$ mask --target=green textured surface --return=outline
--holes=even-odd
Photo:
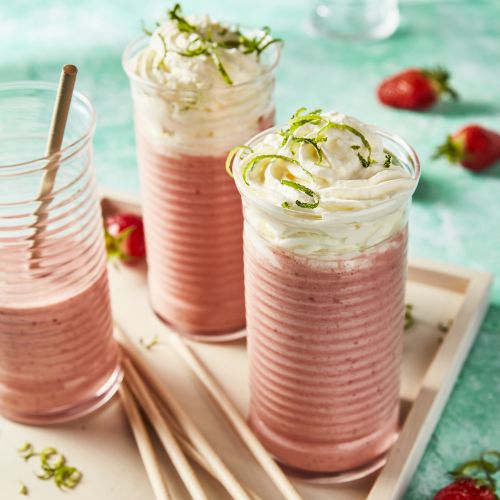
[[[415,147],[422,160],[422,180],[415,197],[411,219],[410,254],[456,263],[491,272],[497,277],[488,315],[405,498],[412,500],[429,498],[447,479],[444,473],[463,459],[476,456],[484,448],[500,448],[500,245],[500,164],[480,176],[429,159],[434,148],[446,135],[462,125],[474,121],[500,130],[500,1],[468,1],[404,2],[402,6],[402,26],[394,37],[384,42],[351,44],[337,42],[318,36],[310,26],[309,19],[313,2],[301,0],[248,0],[237,2],[227,0],[185,1],[185,11],[210,12],[215,17],[257,26],[272,25],[275,34],[284,38],[286,45],[278,74],[277,94],[278,118],[281,122],[300,105],[337,109],[399,133]],[[95,161],[100,181],[107,186],[134,192],[138,190],[130,97],[127,80],[121,69],[120,57],[126,42],[138,34],[139,20],[154,21],[167,5],[159,1],[131,2],[84,0],[77,2],[62,0],[0,2],[0,81],[27,79],[57,80],[60,66],[71,61],[79,66],[78,88],[92,99],[98,111],[98,125],[95,140]],[[374,97],[374,88],[382,77],[409,65],[431,65],[444,64],[452,71],[454,83],[464,98],[459,104],[443,103],[429,112],[418,114],[383,108]]]

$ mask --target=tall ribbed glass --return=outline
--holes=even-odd
[[[181,332],[199,340],[216,342],[242,336],[245,323],[242,247],[243,221],[240,198],[234,184],[225,172],[225,161],[230,148],[245,142],[257,133],[274,125],[274,70],[279,58],[279,46],[273,45],[264,53],[270,60],[269,69],[254,80],[221,88],[192,91],[170,89],[139,77],[130,69],[130,60],[148,44],[148,37],[143,37],[131,43],[124,52],[123,65],[130,78],[134,107],[136,137],[147,250],[149,291],[152,308],[158,316]]]
[[[233,171],[243,199],[245,221],[244,238],[245,283],[250,385],[251,389],[250,424],[267,449],[282,463],[304,476],[342,481],[367,474],[381,465],[398,432],[407,246],[407,219],[411,193],[403,198],[383,202],[376,207],[350,212],[334,212],[320,219],[313,214],[291,214],[254,195],[244,185],[236,161]],[[401,140],[378,131],[385,146],[416,180],[419,174],[418,160],[413,151]],[[308,254],[271,241],[265,228],[280,227],[279,234],[301,235],[308,248],[323,247],[321,252]],[[353,237],[360,232],[370,235],[370,244],[353,250]],[[332,246],[324,250],[325,240]]]
[[[92,162],[92,140],[95,124],[95,111],[86,97],[74,93],[59,162],[44,156],[56,90],[54,85],[40,82],[20,82],[0,85],[0,237],[0,414],[24,423],[43,424],[75,418],[100,406],[114,394],[121,377],[118,349],[112,337],[112,323],[101,215]],[[41,181],[53,172],[59,163],[52,191],[39,200]]]

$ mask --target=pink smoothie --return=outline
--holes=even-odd
[[[118,349],[112,338],[112,322],[106,269],[83,290],[74,292],[74,287],[66,289],[63,284],[59,292],[52,292],[37,298],[27,298],[21,303],[1,303],[0,309],[0,413],[12,419],[28,423],[42,423],[68,419],[72,416],[92,409],[98,405],[116,383],[119,376],[118,363]]]
[[[180,331],[197,334],[217,335],[241,329],[245,324],[242,233],[243,222],[240,196],[232,180],[225,170],[226,153],[219,156],[189,155],[161,154],[138,129],[137,136],[138,150],[148,263],[148,278],[151,304],[157,314]],[[273,124],[273,115],[259,125],[262,130]]]
[[[282,463],[305,471],[326,472],[340,472],[366,466],[383,457],[395,439],[398,427],[400,378],[404,306],[407,233],[405,229],[389,240],[355,256],[326,263],[287,252],[264,243],[272,254],[264,256],[247,237],[245,241],[245,277],[251,393],[250,422],[253,429],[269,451]]]

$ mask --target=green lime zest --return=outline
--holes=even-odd
[[[282,208],[290,208],[290,206],[289,202],[285,201],[283,201],[281,205]]]
[[[209,53],[215,65],[221,74],[221,75],[224,80],[228,85],[232,85],[234,83],[225,69],[222,63],[216,48],[215,45]]]
[[[304,193],[314,199],[313,203],[306,203],[299,200],[295,201],[296,205],[302,208],[308,208],[315,209],[319,204],[320,198],[318,194],[309,188],[301,184],[291,181],[282,178],[281,183],[283,185],[288,186],[296,190]]]
[[[242,173],[243,179],[246,184],[249,185],[247,178],[248,173],[252,170],[255,164],[265,159],[271,159],[275,160],[278,159],[294,164],[298,166],[308,175],[312,177],[312,174],[306,169],[302,165],[299,161],[291,157],[277,154],[262,154],[251,158],[245,166]]]
[[[383,166],[384,168],[388,168],[390,167],[392,163],[393,157],[390,153],[386,153],[385,158],[385,160]]]
[[[329,122],[318,131],[318,136],[330,128],[347,131],[358,137],[361,141],[363,145],[368,151],[368,155],[366,158],[360,154],[358,150],[357,154],[359,159],[362,166],[366,168],[371,165],[374,161],[371,157],[372,150],[370,144],[363,134],[358,130],[350,125],[328,121]]]
[[[196,32],[196,27],[188,22],[182,15],[182,8],[180,4],[176,3],[173,8],[167,11],[167,14],[170,20],[175,21],[179,30],[183,32]]]
[[[415,320],[413,314],[413,304],[405,304],[404,326],[405,331],[410,329],[414,324]]]
[[[28,488],[24,483],[20,481],[19,491],[18,489],[18,491],[19,495],[26,496],[30,493],[29,492]]]
[[[292,116],[289,121],[287,130],[286,128],[283,132],[287,133],[292,134],[299,128],[304,125],[308,123],[315,124],[319,124],[323,122],[328,122],[328,120],[321,115],[322,110],[318,109],[308,112],[306,108],[303,107],[298,109]]]
[[[22,458],[26,461],[30,459],[31,457],[35,455],[35,452],[32,444],[28,442],[25,442],[17,451]]]
[[[191,57],[206,56],[210,58],[226,83],[231,86],[234,83],[223,65],[219,52],[220,49],[237,49],[246,54],[256,53],[257,57],[268,47],[275,43],[282,43],[282,39],[270,37],[270,27],[264,27],[261,34],[250,38],[246,36],[238,29],[231,29],[224,27],[217,29],[217,40],[214,40],[213,27],[210,25],[204,29],[197,25],[191,23],[183,16],[181,4],[176,3],[173,8],[167,11],[168,19],[176,24],[178,31],[186,33],[191,33],[197,35],[194,39],[190,41],[186,49],[181,51],[169,49],[170,52],[178,54],[184,57]],[[167,51],[165,40],[161,36],[164,47],[164,56],[158,66],[159,68],[163,64]],[[142,29],[150,37],[154,32],[145,28],[143,22]],[[155,25],[160,26],[159,21]]]
[[[323,142],[327,140],[327,136],[319,136],[314,138],[306,137],[302,137],[296,136],[288,130],[280,130],[279,134],[283,136],[283,140],[281,145],[284,146],[289,140],[293,143],[305,143],[309,144],[313,146],[318,156],[319,161],[322,162],[323,154],[321,149],[319,143]]]
[[[33,446],[29,443],[25,443],[17,450],[25,461],[34,456],[39,456],[41,471],[35,474],[39,479],[44,480],[54,479],[55,484],[59,488],[64,488],[73,489],[80,481],[82,477],[82,473],[77,468],[67,465],[65,456],[59,452],[55,447],[47,447],[36,453]],[[28,491],[26,487],[26,492],[21,494],[27,495]]]
[[[145,341],[142,337],[139,339],[139,343],[147,350],[151,350],[154,346],[158,344],[159,340],[159,339],[158,335],[154,335],[154,337],[149,341]]]
[[[231,149],[226,159],[225,165],[226,171],[230,177],[234,177],[232,170],[232,163],[234,158],[238,151],[243,150],[241,149],[245,150],[250,151],[250,153],[254,152],[252,148],[246,145],[238,145]],[[240,154],[240,159],[241,161],[242,157]]]

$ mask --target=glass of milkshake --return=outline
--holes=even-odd
[[[151,305],[157,315],[180,332],[198,340],[218,342],[243,336],[245,322],[242,247],[243,220],[239,194],[223,168],[230,149],[274,124],[274,70],[279,60],[281,44],[270,36],[269,30],[245,30],[216,22],[208,17],[183,17],[178,5],[169,13],[169,19],[158,24],[156,30],[132,42],[124,51],[123,66],[130,79],[134,106],[136,136],[148,263],[148,280]]]
[[[381,465],[398,432],[400,378],[405,291],[408,208],[419,177],[419,163],[414,151],[400,138],[341,114],[300,109],[285,127],[272,129],[259,134],[236,153],[233,165],[233,175],[243,200],[245,224],[244,233],[245,286],[251,398],[249,419],[253,429],[272,455],[291,470],[310,478],[337,481],[347,480],[367,474]]]
[[[73,97],[54,187],[42,211],[38,193],[50,158],[42,157],[46,145],[57,86],[40,82],[20,82],[0,85],[0,277],[0,415],[28,424],[45,424],[73,419],[91,411],[106,402],[114,393],[121,379],[118,348],[112,337],[113,326],[110,306],[101,213],[92,164],[92,140],[95,124],[95,110],[85,97],[76,92]]]

